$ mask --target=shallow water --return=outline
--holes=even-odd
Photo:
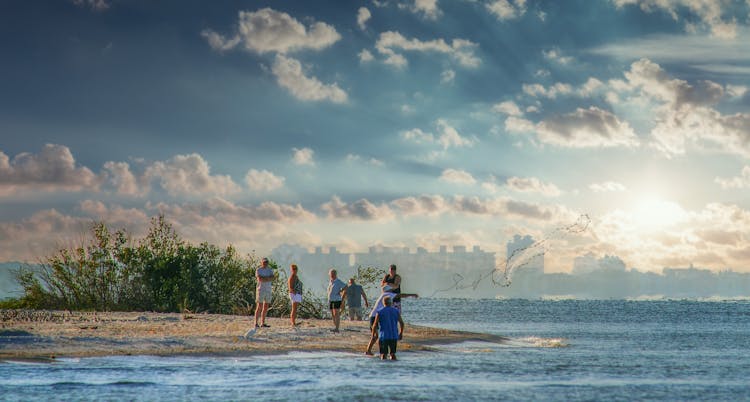
[[[512,338],[507,344],[472,342],[437,347],[436,352],[400,352],[398,363],[346,353],[323,352],[235,358],[223,357],[172,357],[130,356],[65,359],[49,364],[16,362],[0,364],[0,400],[347,400],[597,400],[750,400],[747,375],[750,371],[750,301],[554,301],[410,299],[404,303],[404,319],[409,323],[503,335]]]

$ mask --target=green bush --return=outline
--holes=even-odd
[[[204,242],[196,247],[181,239],[162,215],[152,219],[151,226],[145,238],[135,241],[123,230],[112,232],[101,222],[92,225],[92,238],[88,243],[69,249],[61,249],[35,266],[23,265],[16,273],[16,278],[23,289],[23,296],[18,299],[4,301],[0,307],[15,308],[114,311],[200,312],[230,314],[253,314],[255,306],[255,270],[260,260],[254,255],[240,256],[234,247],[229,246],[224,249]],[[272,262],[272,268],[281,273],[274,283],[274,301],[269,314],[273,316],[289,315],[290,308],[285,278],[287,274]],[[323,309],[320,299],[307,292],[299,317],[321,317]]]

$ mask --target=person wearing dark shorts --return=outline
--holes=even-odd
[[[377,332],[381,359],[386,359],[389,355],[391,360],[396,360],[397,342],[403,337],[404,323],[398,310],[393,307],[393,302],[391,297],[387,296],[382,299],[385,307],[376,314],[372,327],[372,332],[373,338]]]
[[[341,310],[342,308],[342,293],[346,286],[344,282],[337,278],[337,271],[334,269],[330,269],[329,274],[330,280],[327,291],[328,294],[329,308],[331,312],[334,326],[333,332],[339,332]]]

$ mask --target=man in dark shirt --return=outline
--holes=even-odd
[[[365,304],[369,309],[369,302],[362,286],[355,283],[355,278],[350,278],[348,285],[344,290],[344,294],[346,298],[349,316],[349,320],[363,320],[362,305],[362,299],[364,299]]]

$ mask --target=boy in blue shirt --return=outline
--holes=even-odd
[[[404,323],[398,310],[392,306],[393,302],[392,297],[386,296],[382,299],[385,307],[380,310],[375,317],[372,327],[372,336],[375,337],[377,332],[381,359],[386,359],[386,355],[390,355],[391,360],[396,360],[397,341],[403,338]]]

